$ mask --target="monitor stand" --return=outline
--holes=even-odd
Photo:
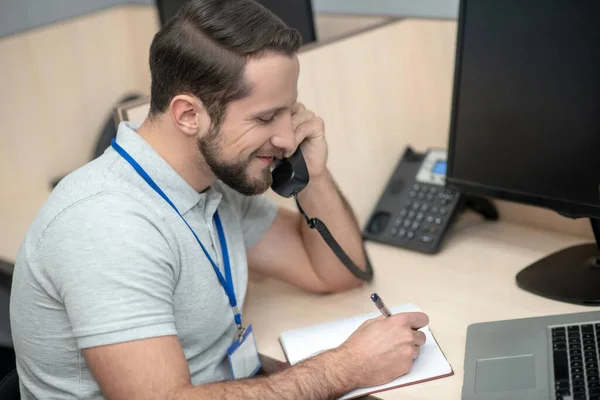
[[[551,254],[527,267],[518,273],[516,277],[517,284],[520,288],[541,296],[565,302],[586,305],[600,305],[600,219],[590,218],[596,242],[595,244],[583,244],[570,247]]]

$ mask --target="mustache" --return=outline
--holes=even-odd
[[[278,150],[274,149],[274,150],[267,151],[263,151],[257,152],[259,151],[254,152],[255,156],[262,157],[272,157],[275,159],[283,159],[285,154],[286,153],[282,150]]]

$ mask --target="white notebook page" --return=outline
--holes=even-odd
[[[280,341],[287,358],[292,365],[325,351],[340,346],[365,320],[381,316],[380,312],[376,310],[374,312],[336,321],[332,321],[284,332],[280,336]],[[420,329],[426,336],[426,343],[420,348],[420,354],[409,373],[386,384],[374,387],[357,389],[345,395],[340,399],[348,399],[374,392],[450,374],[452,369],[433,337],[428,327]],[[421,311],[418,307],[410,303],[390,308],[392,313]]]

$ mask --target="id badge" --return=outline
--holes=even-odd
[[[252,325],[249,325],[244,331],[241,337],[235,339],[232,345],[227,350],[230,368],[234,379],[241,379],[253,376],[258,372],[262,365],[257,349],[255,338],[252,329]]]

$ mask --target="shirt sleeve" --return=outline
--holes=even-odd
[[[177,276],[175,257],[166,239],[162,221],[143,205],[125,194],[102,194],[82,201],[63,212],[47,229],[37,250],[31,257],[37,258],[36,263],[42,265],[66,311],[79,347],[85,348],[153,337],[176,334],[173,307],[173,294]]]

